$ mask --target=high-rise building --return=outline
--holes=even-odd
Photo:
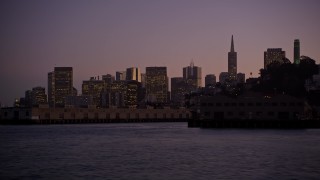
[[[300,43],[299,39],[295,39],[294,42],[294,63],[296,64],[300,64]]]
[[[140,82],[141,82],[141,74],[140,69],[135,67],[130,67],[132,68],[127,68],[126,73],[126,80],[134,80]]]
[[[141,83],[137,81],[133,80],[128,80],[130,81],[126,81],[126,85],[127,87],[126,89],[125,104],[128,107],[136,107],[138,105],[139,101],[139,91],[141,88]]]
[[[221,72],[219,76],[219,81],[221,84],[226,83],[226,82],[229,77],[229,73],[227,72]]]
[[[32,96],[32,90],[27,90],[26,92],[25,90],[25,95],[23,104],[24,104],[25,107],[32,107],[32,103],[33,105],[32,101],[33,97]]]
[[[104,90],[105,88],[105,84],[106,84],[104,80],[97,80],[96,78],[92,77],[87,81],[83,81],[82,86],[82,95],[88,96],[92,96],[93,101],[93,105],[100,106],[101,106],[101,94]]]
[[[112,84],[115,80],[115,77],[114,76],[110,74],[105,74],[107,75],[102,75],[102,80],[105,81],[105,87],[104,91],[108,91],[110,88]]]
[[[234,51],[234,45],[233,36],[232,34],[231,44],[231,48],[229,53],[228,51],[228,66],[229,80],[232,81],[236,81],[237,71],[237,52]]]
[[[186,82],[183,77],[175,77],[171,78],[171,100],[174,105],[179,106],[183,106],[184,104],[185,98],[185,94],[189,93],[188,90],[188,88]]]
[[[115,81],[111,84],[110,89],[109,89],[101,94],[102,107],[135,107],[139,104],[138,103],[144,98],[139,96],[141,94],[139,94],[141,90],[141,83],[137,81],[133,80],[128,80],[124,81]]]
[[[49,72],[48,75],[48,102],[50,107],[54,107],[55,103],[55,87],[54,72]]]
[[[92,96],[88,96],[80,95],[82,96],[77,96],[71,95],[73,96],[67,96],[66,99],[65,105],[71,107],[76,107],[87,108],[92,105],[93,105],[93,100]]]
[[[193,60],[190,64],[190,66],[186,67],[183,68],[183,77],[184,79],[187,83],[188,84],[194,88],[192,88],[190,89],[196,90],[197,88],[202,87],[201,67],[194,66]]]
[[[141,80],[142,88],[145,88],[146,80],[146,74],[145,73],[141,73]]]
[[[48,73],[48,86],[49,104],[54,107],[63,107],[65,104],[65,100],[66,96],[69,96],[73,94],[73,71],[72,67],[55,67],[53,72]]]
[[[106,98],[107,106],[123,107],[125,106],[125,99],[127,91],[127,85],[126,81],[116,81],[112,83],[109,94],[108,93],[108,98]]]
[[[205,87],[212,86],[214,86],[216,83],[216,76],[213,74],[209,74],[205,76]]]
[[[264,67],[266,70],[271,63],[276,63],[283,64],[285,57],[286,59],[285,52],[286,51],[282,51],[282,48],[268,48],[267,51],[264,52]]]
[[[160,103],[167,103],[168,95],[168,82],[167,71],[167,67],[146,67],[146,93],[147,99],[149,102]]]
[[[116,74],[116,81],[119,81],[126,80],[126,71],[117,71]]]
[[[32,90],[32,104],[33,106],[37,106],[43,104],[47,104],[47,96],[45,92],[45,88],[43,87],[34,87]]]
[[[113,83],[114,80],[115,82],[115,77],[110,74],[105,74],[107,75],[102,75],[102,80],[106,82],[105,83],[109,85],[109,84]]]

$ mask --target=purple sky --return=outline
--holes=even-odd
[[[1,61],[0,70],[0,102],[4,105],[12,105],[14,98],[24,96],[24,91],[36,86],[44,86],[47,90],[47,73],[53,70],[55,66],[72,66],[74,70],[74,86],[81,92],[81,81],[91,77],[109,73],[115,75],[115,71],[123,70],[128,67],[137,66],[145,72],[145,66],[167,66],[169,78],[182,76],[182,68],[188,65],[193,57],[196,66],[202,67],[202,76],[213,73],[218,77],[219,73],[227,70],[227,53],[230,49],[231,34],[234,34],[235,49],[238,53],[238,72],[244,72],[248,78],[251,71],[254,76],[258,76],[259,69],[263,67],[263,52],[268,48],[283,48],[286,52],[288,58],[292,61],[293,57],[293,43],[295,38],[299,38],[301,45],[301,55],[306,55],[320,62],[320,0],[314,0],[226,0],[221,1],[207,0],[118,0],[108,1],[54,0],[50,1],[42,0],[37,1],[31,0],[26,1],[2,0],[0,4],[0,20],[1,24],[0,57]]]

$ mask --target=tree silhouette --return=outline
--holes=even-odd
[[[261,83],[256,85],[252,90],[259,91],[269,93],[273,92],[284,93],[299,97],[306,95],[306,91],[304,86],[306,80],[312,78],[312,74],[313,75],[318,73],[318,68],[314,60],[306,56],[301,56],[300,64],[296,65],[291,63],[288,59],[284,59],[282,64],[278,62],[274,62],[269,65],[267,69],[261,69],[260,72],[261,77],[260,78]]]

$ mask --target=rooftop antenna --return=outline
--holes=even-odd
[[[190,65],[190,67],[192,67],[193,69],[194,65],[194,61],[192,57]]]

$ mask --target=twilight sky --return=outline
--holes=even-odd
[[[235,49],[238,53],[238,72],[246,73],[246,79],[252,71],[253,76],[258,76],[259,69],[263,67],[263,52],[268,48],[283,48],[286,52],[287,57],[292,61],[293,57],[293,43],[295,38],[300,39],[301,47],[301,55],[308,55],[320,64],[320,0],[314,0],[212,0],[95,0],[91,1],[77,0],[0,0],[0,63],[0,102],[4,105],[12,105],[14,98],[24,97],[24,91],[36,86],[43,86],[47,89],[47,73],[53,70],[55,66],[72,66],[74,70],[74,85],[81,94],[81,83],[90,77],[106,74],[113,74],[128,67],[140,67],[144,73],[146,66],[167,66],[169,78],[182,76],[182,68],[189,65],[192,58],[197,66],[202,67],[202,75],[203,81],[206,74],[214,74],[218,77],[220,72],[227,71],[227,53],[230,49],[231,34],[234,34]]]

